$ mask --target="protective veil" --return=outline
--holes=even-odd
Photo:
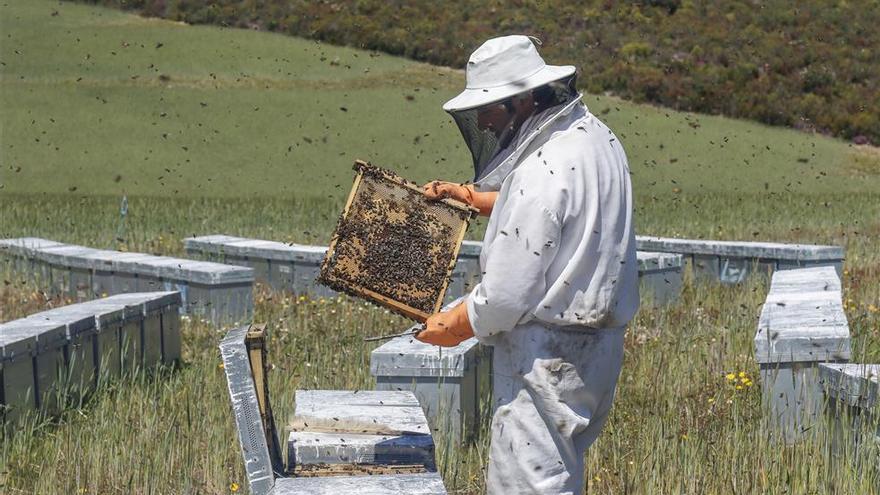
[[[466,298],[468,317],[478,339],[494,346],[493,383],[495,407],[488,474],[488,493],[580,494],[583,488],[584,453],[599,435],[610,410],[622,362],[624,328],[638,308],[638,283],[632,215],[632,197],[626,157],[614,134],[578,101],[531,131],[526,125],[514,151],[504,157],[483,181],[500,189],[486,230],[481,256],[482,280]]]

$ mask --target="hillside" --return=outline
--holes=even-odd
[[[749,118],[766,123],[818,130],[849,139],[880,143],[880,49],[880,3],[876,0],[832,3],[819,1],[783,2],[680,0],[643,0],[567,2],[559,0],[516,2],[459,0],[455,2],[362,0],[357,2],[314,2],[306,0],[223,0],[208,2],[197,0],[85,0],[139,10],[148,15],[189,22],[262,29],[384,51],[451,67],[463,67],[469,52],[485,39],[498,34],[525,33],[542,37],[549,59],[577,65],[583,70],[581,82],[591,93],[612,92],[628,100],[652,102],[676,109]]]
[[[419,181],[441,176],[464,181],[470,177],[469,157],[450,118],[439,107],[463,86],[463,73],[373,52],[337,47],[292,37],[242,30],[187,25],[69,3],[13,0],[0,5],[0,27],[6,38],[0,48],[0,103],[4,109],[0,184],[5,192],[192,196],[339,196],[350,182],[353,159],[365,158]],[[721,117],[684,113],[588,94],[586,104],[619,134],[629,155],[637,191],[647,197],[679,191],[686,193],[754,193],[880,191],[880,161],[875,154],[833,139]]]

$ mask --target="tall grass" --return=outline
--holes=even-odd
[[[753,358],[752,340],[767,287],[764,280],[752,279],[745,285],[728,288],[687,279],[681,300],[663,309],[642,308],[627,333],[625,360],[615,404],[606,431],[588,453],[589,493],[871,493],[877,490],[876,452],[867,442],[860,450],[833,455],[825,430],[798,445],[783,447],[773,442],[763,424],[757,366]],[[106,385],[87,404],[66,411],[60,418],[33,422],[3,441],[0,459],[3,492],[16,493],[227,493],[245,481],[217,347],[222,331],[185,321],[183,367],[151,375],[137,374]],[[123,241],[117,240],[118,198],[104,197],[0,196],[0,210],[14,214],[0,216],[1,236],[34,235],[89,245],[182,255],[180,240],[185,235],[219,232],[301,242],[323,243],[334,226],[337,204],[328,199],[240,200],[132,198]],[[639,220],[650,233],[747,239],[757,229],[763,239],[845,243],[848,255],[843,279],[845,304],[854,342],[854,361],[880,362],[880,264],[874,232],[879,231],[876,196],[854,194],[829,197],[829,206],[812,211],[801,207],[816,198],[807,194],[768,198],[728,195],[690,195],[671,202],[642,198]],[[268,323],[270,331],[270,390],[280,427],[293,411],[293,391],[299,388],[372,389],[368,355],[376,344],[363,343],[362,336],[400,331],[408,322],[386,311],[348,298],[317,300],[258,289],[255,320]],[[461,448],[438,436],[438,465],[452,493],[479,493],[483,490],[488,436],[484,434],[476,444]],[[62,303],[6,272],[0,292],[0,318],[5,321]]]

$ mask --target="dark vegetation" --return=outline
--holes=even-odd
[[[880,0],[830,3],[813,0],[798,2],[647,0],[565,2],[561,0],[504,2],[493,0],[443,2],[370,0],[348,1],[271,0],[81,0],[137,10],[144,14],[199,24],[213,24],[273,31],[391,53],[452,67],[463,67],[470,52],[486,38],[502,34],[527,33],[544,39],[543,55],[552,63],[577,65],[582,71],[581,84],[592,93],[609,92],[638,102],[650,102],[677,109],[748,118],[771,124],[814,130],[863,143],[880,143],[880,29]]]

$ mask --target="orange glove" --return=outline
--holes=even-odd
[[[459,184],[443,181],[432,181],[423,186],[424,194],[430,199],[434,200],[446,198],[451,198],[469,205],[479,210],[481,215],[486,216],[490,215],[494,204],[498,194],[497,192],[477,192],[472,184]]]
[[[468,318],[466,304],[463,302],[448,311],[436,313],[430,316],[425,324],[425,328],[414,337],[418,340],[430,344],[446,347],[453,347],[474,336],[474,333]]]

